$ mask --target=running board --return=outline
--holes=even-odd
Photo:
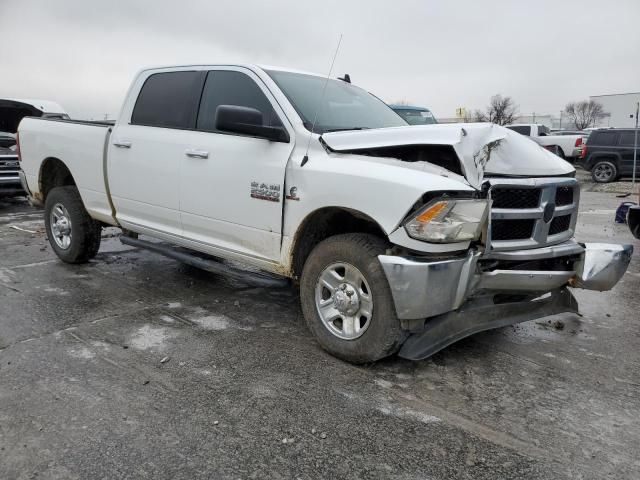
[[[289,285],[289,280],[285,277],[280,277],[261,272],[254,272],[242,270],[228,265],[216,258],[202,254],[180,250],[172,245],[151,242],[123,235],[119,238],[123,244],[141,248],[160,254],[194,267],[216,274],[227,276],[245,283],[252,284],[263,287],[284,287]]]

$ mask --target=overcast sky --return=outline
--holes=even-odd
[[[456,107],[483,108],[492,94],[512,95],[522,113],[558,113],[568,101],[586,98],[591,95],[640,91],[640,0],[523,1],[367,0],[358,1],[252,0],[216,1],[167,0],[0,0],[0,97],[38,98],[59,101],[74,118],[116,116],[131,79],[143,67],[174,64],[244,62],[284,66],[326,74],[340,33],[344,35],[333,76],[350,73],[352,81],[391,103],[399,100],[430,107],[438,117],[453,117]]]

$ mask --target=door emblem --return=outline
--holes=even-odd
[[[268,184],[255,181],[251,181],[251,192],[250,196],[255,199],[264,200],[275,202],[279,202],[280,198],[280,185],[274,184]]]
[[[299,201],[300,199],[297,195],[297,186],[296,188],[295,186],[290,188],[289,193],[286,197],[287,200],[292,200]]]

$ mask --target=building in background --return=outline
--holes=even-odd
[[[598,126],[603,127],[626,128],[631,128],[635,127],[635,115],[637,102],[640,102],[640,91],[633,93],[628,93],[590,96],[589,99],[595,101],[603,105],[604,111],[610,115],[600,120]]]

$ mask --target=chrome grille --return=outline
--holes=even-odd
[[[579,187],[577,181],[573,178],[509,179],[489,179],[491,185],[490,192],[492,200],[491,220],[489,228],[488,249],[502,251],[540,247],[565,241],[573,236],[578,213]]]

